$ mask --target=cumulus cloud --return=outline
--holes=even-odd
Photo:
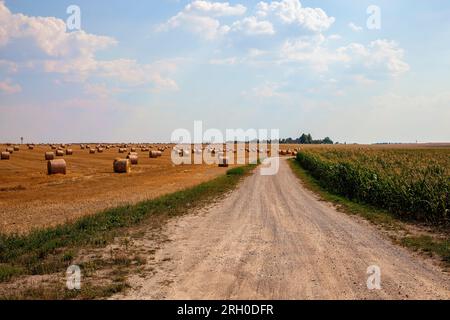
[[[44,72],[59,73],[66,75],[66,80],[75,81],[84,81],[89,77],[98,76],[123,81],[130,85],[139,85],[146,84],[153,87],[160,88],[165,87],[171,89],[176,88],[176,83],[171,79],[162,75],[171,73],[173,66],[167,65],[167,71],[162,65],[146,64],[140,64],[133,60],[124,59],[112,60],[97,60],[95,56],[97,52],[117,44],[114,38],[86,33],[85,31],[67,32],[65,21],[52,17],[35,17],[11,13],[4,2],[0,1],[0,49],[5,50],[17,40],[25,40],[27,62],[22,64],[29,68],[39,69]],[[0,68],[6,68],[11,71],[17,72],[19,66],[13,61],[0,60]],[[10,88],[5,82],[3,86],[4,90],[20,90],[16,87]]]
[[[321,34],[302,37],[295,39],[289,39],[285,41],[281,48],[280,55],[283,62],[300,62],[305,64],[320,72],[327,71],[332,64],[339,63],[357,69],[362,69],[367,71],[396,76],[408,71],[410,67],[404,60],[404,52],[395,41],[381,39],[373,41],[366,45],[358,43],[354,43],[334,49],[330,47],[327,39]]]
[[[212,2],[206,1],[196,0],[186,6],[185,9],[186,12],[190,12],[205,13],[214,16],[237,16],[245,14],[247,8],[240,4],[233,6],[226,2]]]
[[[370,42],[368,46],[357,43],[353,43],[345,47],[338,48],[338,52],[348,55],[352,58],[352,62],[362,65],[368,69],[381,72],[386,72],[393,76],[397,76],[408,71],[410,68],[408,64],[404,61],[404,50],[394,41],[380,39]]]
[[[85,55],[89,55],[98,50],[104,49],[112,45],[116,44],[116,40],[110,37],[89,34],[83,31],[66,33],[66,25],[63,20],[53,17],[33,17],[20,14],[12,14],[6,6],[4,2],[0,2],[0,46],[5,46],[12,41],[19,39],[24,39],[30,42],[47,55],[53,57],[63,57]]]
[[[231,30],[236,31],[241,31],[248,35],[271,35],[275,34],[274,28],[271,22],[267,21],[262,21],[258,20],[255,16],[250,16],[252,17],[247,17],[240,21],[238,21],[232,24]]]
[[[226,25],[221,25],[220,21],[212,17],[195,14],[188,12],[179,12],[178,14],[172,17],[163,25],[159,26],[158,31],[167,31],[172,29],[181,28],[191,33],[198,34],[208,40],[212,40],[216,38],[229,32],[230,27]]]
[[[327,30],[335,21],[335,17],[330,17],[320,8],[316,8],[302,7],[300,0],[281,0],[283,1],[261,2],[257,4],[257,15],[260,17],[267,17],[272,14],[278,17],[285,24],[295,24],[314,32],[321,32]]]
[[[157,28],[158,31],[167,31],[173,29],[181,28],[195,34],[198,34],[208,40],[212,40],[229,32],[231,28],[227,25],[222,25],[218,18],[219,17],[232,16],[239,16],[245,14],[247,8],[240,4],[233,6],[226,2],[213,2],[197,0],[185,6],[184,10],[171,17],[168,21]]]

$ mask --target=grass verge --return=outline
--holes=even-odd
[[[76,222],[41,230],[35,231],[27,235],[0,235],[0,282],[5,282],[21,275],[46,275],[63,271],[69,265],[80,249],[88,247],[103,247],[122,234],[131,227],[141,225],[155,217],[168,217],[179,216],[205,204],[233,189],[242,178],[255,168],[255,164],[229,169],[227,173],[212,180],[184,190],[132,205],[123,206],[106,210],[96,214],[82,218]],[[107,286],[107,292],[116,291]],[[57,297],[65,297],[65,294],[58,294]]]
[[[352,201],[342,196],[334,194],[321,187],[318,181],[313,177],[294,159],[290,159],[289,163],[293,171],[308,189],[319,195],[324,200],[333,203],[337,207],[339,211],[360,216],[374,224],[382,227],[392,237],[394,241],[413,250],[437,256],[442,260],[446,268],[450,268],[450,239],[447,237],[432,237],[429,235],[417,235],[411,234],[404,224],[393,214],[387,211],[362,203]]]

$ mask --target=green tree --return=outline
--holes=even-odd
[[[333,142],[329,137],[325,137],[322,141],[323,144],[333,144]]]

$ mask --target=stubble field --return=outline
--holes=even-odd
[[[226,172],[227,168],[220,168],[216,165],[173,165],[171,159],[171,147],[164,151],[160,158],[149,158],[149,152],[142,152],[140,148],[136,148],[139,159],[138,165],[133,165],[130,174],[118,174],[113,172],[113,160],[118,157],[125,158],[127,153],[119,154],[118,148],[106,149],[101,153],[90,154],[88,149],[81,150],[79,145],[72,145],[73,155],[60,157],[67,161],[67,175],[47,175],[47,162],[44,158],[44,152],[53,151],[48,145],[38,145],[32,150],[28,150],[27,145],[21,145],[19,151],[12,154],[10,160],[0,160],[0,233],[25,233],[35,229],[58,225],[112,207],[134,203],[187,188],[212,179]],[[0,144],[0,150],[4,151],[8,146]],[[152,150],[156,150],[156,146]]]

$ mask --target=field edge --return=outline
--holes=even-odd
[[[444,272],[450,272],[450,238],[448,234],[443,234],[439,231],[427,228],[418,223],[408,222],[402,221],[393,214],[385,210],[380,209],[370,205],[353,201],[339,195],[332,193],[321,186],[317,180],[305,169],[301,165],[295,158],[290,158],[288,162],[292,170],[302,184],[309,190],[319,196],[321,200],[332,203],[338,211],[352,215],[356,215],[363,218],[382,230],[395,243],[427,257],[430,257],[441,266]]]

